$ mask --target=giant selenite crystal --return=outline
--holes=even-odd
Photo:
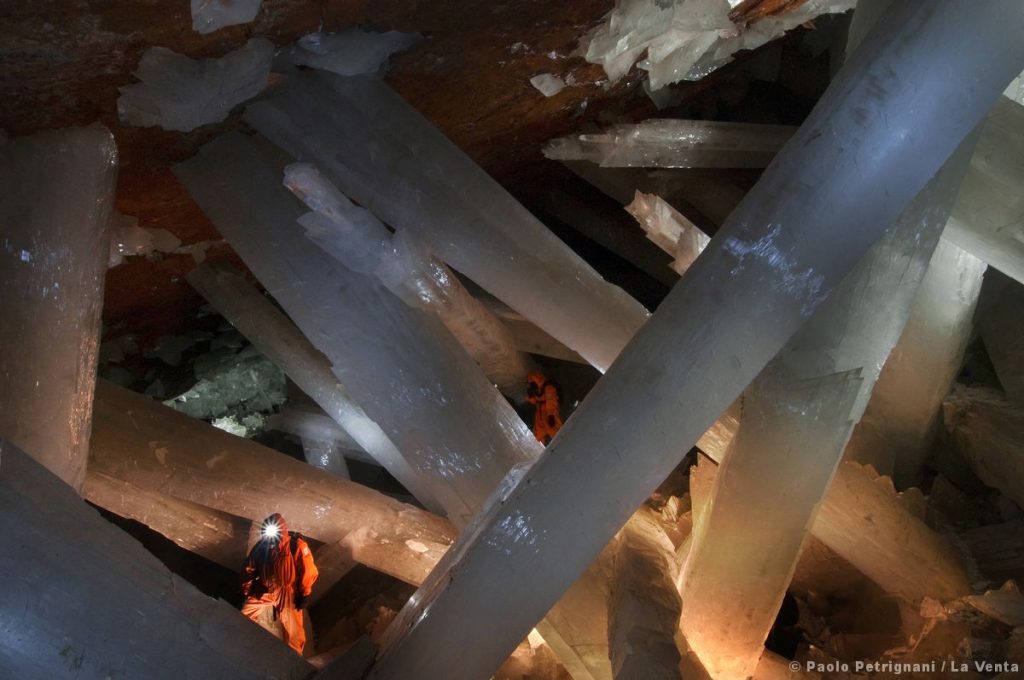
[[[846,458],[870,464],[879,472],[892,475],[898,487],[905,488],[917,483],[917,477],[938,431],[942,401],[952,388],[973,329],[972,323],[986,266],[982,261],[953,244],[943,236],[935,250],[914,300],[909,317],[899,340],[886,360],[865,412],[854,431],[846,452]]]
[[[295,529],[326,543],[345,541],[356,561],[410,583],[419,584],[451,542],[455,534],[450,522],[240,437],[233,436],[130,391],[102,380],[97,383],[96,407],[89,463],[89,476],[102,475],[117,483],[169,496],[257,522],[273,512],[281,512]],[[129,517],[145,511],[145,497],[126,501],[143,507],[127,511]]]
[[[3,241],[0,253],[0,295],[4,308],[4,319],[0,327],[0,435],[16,444],[77,490],[84,480],[100,328],[100,316],[109,244],[109,228],[116,180],[117,152],[112,134],[100,125],[84,128],[47,132],[11,140],[0,147],[0,226]]]
[[[102,518],[62,482],[6,440],[0,439],[0,528],[7,542],[0,556],[0,576],[5,581],[0,596],[4,632],[0,639],[0,676],[7,678],[158,678],[169,677],[301,680],[314,670],[304,660],[245,619],[227,603],[207,597],[172,572],[131,537]]]
[[[346,195],[398,230],[407,230],[421,238],[429,250],[592,363],[603,372],[647,318],[647,312],[620,289],[606,282],[471,160],[384,83],[371,76],[344,78],[310,72],[290,78],[288,83],[246,109],[245,120],[298,159],[314,163]]]
[[[637,221],[645,231],[649,239],[674,258],[671,268],[681,275],[691,266],[710,241],[709,237],[688,219],[657,195],[641,193],[637,190],[633,201],[625,208]]]
[[[404,230],[394,235],[370,212],[353,204],[311,164],[295,163],[285,169],[285,185],[314,211],[299,218],[310,239],[346,267],[354,271],[375,276],[407,304],[428,310],[437,316],[502,393],[518,401],[525,399],[527,374],[536,367],[526,355],[518,351],[511,333],[480,301],[473,297],[449,269],[429,252],[418,239]]]
[[[796,128],[791,126],[693,120],[654,119],[638,124],[619,124],[605,132],[573,135],[553,140],[542,150],[547,158],[566,161],[589,161],[603,167],[729,168],[764,168],[794,133]]]
[[[982,297],[988,303],[979,320],[980,330],[985,347],[1002,387],[1011,401],[1024,407],[1024,285],[1013,281],[993,270],[986,273]]]
[[[216,59],[195,60],[162,47],[151,47],[142,57],[134,74],[141,82],[121,87],[117,105],[121,124],[146,127],[158,126],[164,129],[187,132],[203,125],[224,120],[233,107],[253,97],[266,87],[274,52],[274,45],[267,38],[252,38],[241,48]]]
[[[276,164],[276,151],[267,143],[232,134],[205,145],[198,155],[175,169],[198,203],[311,342],[326,355],[336,376],[365,411],[385,432],[455,523],[461,525],[475,514],[510,468],[535,456],[540,447],[522,421],[438,320],[425,311],[407,306],[373,278],[347,269],[305,238],[297,219],[304,213],[303,207],[281,183],[283,164]]]
[[[330,363],[302,334],[291,321],[229,265],[220,263],[197,267],[186,278],[208,301],[265,355],[285,372],[305,394],[311,398],[347,432],[358,445],[368,452],[427,507],[436,512],[444,512],[440,505],[379,425],[367,416],[332,372]],[[320,436],[312,432],[304,432],[300,436],[325,443],[333,442],[334,437]]]
[[[493,504],[450,550],[418,594],[392,624],[392,640],[370,675],[376,680],[426,676],[458,679],[487,677],[593,558],[696,440],[808,318],[921,189],[983,115],[990,102],[1024,66],[1024,9],[1017,1],[993,0],[981,3],[903,4],[893,9],[828,90],[812,114],[700,257],[530,470],[500,504]],[[565,513],[566,497],[574,498],[574,513]]]
[[[421,40],[420,34],[389,31],[380,33],[368,31],[353,27],[337,33],[314,33],[303,36],[294,46],[281,53],[283,59],[294,64],[308,66],[346,76],[365,74],[377,72],[391,54],[406,49]]]

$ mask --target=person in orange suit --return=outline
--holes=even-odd
[[[535,436],[542,444],[548,445],[563,425],[561,414],[559,392],[557,386],[552,382],[547,380],[544,375],[538,372],[531,372],[528,376],[527,400],[535,406],[533,430]]]
[[[241,611],[245,616],[270,631],[301,655],[306,641],[302,611],[310,595],[318,574],[309,545],[297,534],[289,533],[286,521],[279,513],[273,513],[262,522],[260,538],[247,557],[242,569],[241,586],[245,599]]]

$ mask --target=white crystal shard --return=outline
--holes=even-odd
[[[1000,96],[983,126],[977,150],[961,189],[945,234],[950,241],[1016,280],[1024,284],[1024,105]]]
[[[85,128],[61,130],[12,139],[0,146],[0,191],[4,197],[0,210],[0,295],[4,308],[4,320],[0,327],[0,351],[4,356],[0,379],[0,435],[28,452],[77,491],[84,479],[99,340],[104,278],[109,254],[109,230],[116,180],[117,152],[113,137],[106,128],[96,125]]]
[[[551,97],[558,93],[566,87],[566,82],[560,77],[547,73],[530,77],[530,84],[546,97]]]
[[[412,584],[419,584],[454,538],[456,531],[449,522],[435,515],[319,469],[243,438],[232,436],[142,396],[99,379],[97,386],[95,416],[90,451],[88,476],[101,475],[149,493],[159,493],[256,522],[275,512],[280,512],[294,529],[325,543],[344,541],[356,561]],[[428,553],[412,552],[404,542],[412,538],[432,547]]]
[[[689,120],[654,119],[637,124],[619,124],[602,133],[572,135],[550,141],[542,151],[547,158],[565,161],[589,161],[604,167],[746,168],[764,168],[797,130],[792,126]]]
[[[942,402],[952,387],[962,364],[963,355],[973,330],[973,319],[986,266],[983,262],[942,238],[932,257],[914,300],[908,320],[899,340],[886,360],[863,417],[855,429],[845,455],[850,459],[870,464],[884,474],[892,474],[899,489],[918,483],[917,477],[938,431]]]
[[[601,63],[612,83],[623,76],[646,54],[646,58],[637,65],[648,71],[651,90],[682,80],[698,80],[729,61],[736,51],[753,49],[822,14],[845,12],[855,5],[856,0],[810,0],[783,14],[769,16],[749,25],[738,25],[729,19],[730,3],[726,0],[619,0],[602,25],[592,34],[585,57],[592,63]]]
[[[624,207],[644,229],[649,239],[674,258],[671,268],[681,275],[693,264],[710,242],[710,238],[689,220],[657,195],[641,193],[637,190],[633,202]]]
[[[982,117],[989,104],[1024,65],[1024,6],[994,1],[987,5],[901,3],[888,13],[857,58],[835,80],[797,134],[782,151],[681,282],[677,285],[506,500],[487,509],[464,533],[391,626],[396,633],[369,674],[375,680],[428,676],[455,680],[488,677],[701,435],[821,304],[919,192]],[[968,81],[979,97],[958,96]],[[566,497],[574,498],[574,513],[565,513]],[[916,134],[894,135],[893,130],[912,130]],[[859,144],[847,142],[856,133]]]
[[[255,96],[267,86],[274,49],[273,44],[267,38],[252,38],[241,48],[216,59],[195,60],[162,47],[151,47],[143,56],[134,74],[141,82],[121,87],[117,105],[121,124],[145,127],[158,126],[164,129],[187,132],[203,125],[224,120],[233,107]]]
[[[383,82],[373,77],[340,78],[329,74],[306,73],[290,79],[287,84],[246,109],[245,120],[298,159],[315,163],[342,192],[390,225],[418,236],[433,253],[604,371],[649,314],[620,289],[609,284]]]
[[[258,14],[262,0],[191,0],[191,11],[193,23],[193,30],[202,34],[210,33],[224,27],[252,22]]]
[[[375,73],[386,62],[390,55],[407,49],[421,40],[420,34],[391,31],[378,33],[355,28],[351,28],[337,33],[313,33],[304,36],[297,41],[296,45],[282,52],[281,56],[290,63],[307,66],[345,76]]]
[[[513,465],[536,456],[540,446],[523,422],[439,321],[420,309],[409,308],[374,279],[347,269],[308,240],[296,220],[304,213],[302,206],[281,183],[283,168],[276,164],[277,151],[265,143],[232,134],[206,145],[196,157],[176,167],[176,172],[202,208],[307,337],[331,362],[333,372],[371,419],[380,425],[454,522],[462,525],[480,509],[498,482]]]
[[[116,212],[112,219],[109,267],[119,266],[127,256],[148,256],[154,253],[164,253],[176,251],[181,245],[181,241],[171,233],[163,229],[147,229],[139,227],[137,219]]]
[[[298,221],[306,228],[308,237],[349,269],[374,275],[407,304],[434,312],[501,392],[518,401],[525,399],[528,372],[536,368],[532,360],[517,350],[512,335],[481,302],[472,296],[448,268],[428,251],[418,239],[403,230],[392,236],[383,224],[366,210],[353,205],[313,165],[296,163],[285,168],[285,185],[316,212],[303,215]]]
[[[276,307],[230,266],[220,264],[199,266],[188,275],[188,280],[208,301],[264,354],[287,374],[301,390],[311,397],[351,438],[351,445],[361,447],[371,455],[428,508],[436,512],[443,512],[442,508],[379,425],[367,415],[333,374],[329,362]],[[324,441],[335,441],[338,435],[313,428],[307,423],[295,423],[293,418],[292,430],[299,436]]]
[[[1024,74],[1022,74],[1013,80],[1004,92],[1004,96],[1020,104],[1024,105]]]
[[[0,556],[0,571],[6,582],[0,593],[5,628],[10,628],[0,639],[0,676],[7,678],[153,678],[168,677],[302,680],[314,670],[306,661],[249,623],[228,603],[205,596],[191,584],[177,576],[133,538],[100,516],[56,477],[4,439],[0,442],[0,528],[9,543]],[[109,632],[118,629],[116,641]]]

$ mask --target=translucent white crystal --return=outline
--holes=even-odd
[[[113,267],[122,263],[127,256],[148,256],[154,253],[164,253],[176,251],[181,245],[181,241],[171,233],[163,229],[146,229],[138,226],[138,219],[115,212],[111,230],[110,254],[108,266]]]
[[[198,203],[313,344],[327,356],[338,379],[370,417],[381,426],[455,522],[463,523],[474,515],[511,466],[535,456],[540,446],[515,412],[436,318],[404,304],[373,278],[350,271],[305,238],[297,221],[304,209],[282,184],[282,169],[275,164],[276,150],[234,133],[205,146],[198,155],[175,169]]]
[[[769,16],[746,26],[735,24],[729,19],[730,1],[722,0],[618,0],[615,7],[591,38],[586,55],[588,62],[602,64],[612,83],[622,77],[646,52],[647,56],[639,65],[649,72],[650,87],[654,90],[683,79],[698,80],[729,61],[734,53],[742,49],[753,49],[822,14],[843,12],[852,8],[857,0],[811,0],[783,14]]]
[[[274,49],[273,44],[267,38],[252,38],[242,48],[215,59],[195,60],[162,47],[151,47],[143,56],[134,74],[141,82],[121,87],[117,105],[121,124],[145,127],[158,126],[164,129],[187,132],[203,125],[224,120],[233,107],[255,96],[267,86]]]
[[[85,473],[94,380],[97,364],[104,279],[109,253],[109,227],[116,181],[117,153],[114,138],[106,128],[96,125],[13,138],[0,146],[0,262],[0,294],[5,316],[0,328],[0,351],[4,357],[0,380],[0,435],[24,449],[76,490],[80,488]]]
[[[281,57],[294,64],[303,65],[345,76],[357,75],[377,72],[391,54],[402,51],[419,42],[421,36],[416,33],[403,33],[398,31],[376,32],[366,31],[359,28],[350,28],[337,33],[313,33],[304,36],[297,41],[296,45],[283,51]]]
[[[249,23],[255,18],[259,11],[262,0],[191,0],[191,10],[193,22],[193,30],[203,34],[212,32],[227,26]]]
[[[566,87],[566,82],[561,78],[552,74],[544,73],[530,78],[530,84],[546,97],[552,97]]]
[[[299,159],[315,163],[340,190],[394,228],[415,234],[434,253],[604,371],[648,316],[647,311],[618,288],[609,284],[383,82],[373,77],[343,78],[326,74],[299,74],[263,100],[248,107],[245,119],[270,139]]]
[[[688,120],[660,120],[656,119],[637,124],[620,124],[603,133],[571,135],[551,141],[544,147],[544,156],[563,161],[586,160],[605,167],[645,167],[764,168],[793,134],[797,128],[791,126]]]

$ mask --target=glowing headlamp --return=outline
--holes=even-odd
[[[280,536],[280,527],[275,523],[271,522],[264,525],[262,532],[263,538],[276,538]]]

